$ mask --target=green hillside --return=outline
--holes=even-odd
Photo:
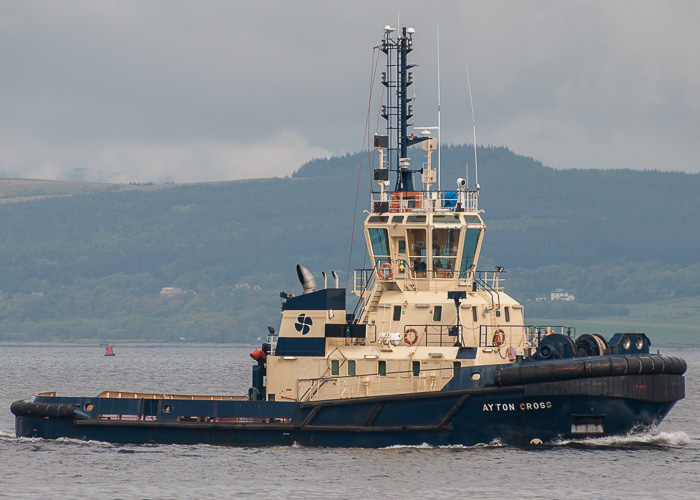
[[[249,341],[266,334],[266,326],[279,323],[279,292],[299,290],[294,267],[301,262],[320,278],[320,270],[337,270],[344,285],[348,276],[355,198],[359,184],[355,238],[350,269],[364,267],[364,243],[360,228],[370,189],[371,162],[358,154],[309,162],[288,178],[184,185],[140,186],[0,180],[0,250],[0,340],[138,339],[143,340]],[[635,313],[634,304],[700,296],[700,224],[695,216],[700,209],[700,175],[622,170],[555,170],[501,147],[479,149],[480,204],[488,227],[480,269],[506,266],[508,291],[523,302],[562,287],[578,298],[571,304],[536,304],[526,309],[539,317],[598,318]],[[449,189],[474,155],[469,146],[451,146],[442,148],[443,189]],[[160,296],[162,287],[180,287],[184,294],[169,298]]]

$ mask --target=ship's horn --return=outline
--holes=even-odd
[[[327,276],[325,271],[322,271],[322,274],[324,282],[324,289],[328,288],[327,287]]]
[[[305,267],[298,264],[297,267],[297,271],[298,277],[302,285],[304,294],[311,293],[317,291],[317,285],[315,280],[311,272]]]
[[[334,279],[335,283],[335,288],[340,288],[339,283],[340,283],[338,274],[333,270],[331,273]]]

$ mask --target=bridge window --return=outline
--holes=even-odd
[[[334,376],[338,376],[339,374],[339,360],[331,360],[331,375]]]
[[[444,228],[434,227],[432,234],[432,243],[433,269],[437,277],[451,277],[455,268],[457,252],[457,248],[459,243],[459,228]]]
[[[467,273],[473,264],[481,231],[480,229],[466,229],[462,252],[462,257],[460,265],[460,277],[466,277]]]
[[[385,262],[389,261],[389,252],[388,245],[387,230],[383,228],[369,228],[369,235],[376,266],[377,268],[381,265],[382,261]]]
[[[409,253],[409,259],[410,265],[415,273],[416,277],[425,277],[426,275],[427,264],[426,259],[426,251],[427,247],[426,242],[426,233],[425,229],[407,229],[407,241]]]
[[[424,215],[411,215],[407,216],[407,222],[410,223],[425,223],[426,221],[426,216]]]
[[[438,215],[433,215],[433,223],[442,223],[461,224],[461,221],[459,215],[453,214],[442,214]]]
[[[356,361],[354,360],[349,360],[347,363],[347,375],[350,376],[355,376],[356,374]]]
[[[443,306],[439,305],[434,307],[433,320],[434,322],[438,322],[441,321],[442,307]]]
[[[389,220],[388,216],[371,216],[368,221],[368,223],[385,223]]]

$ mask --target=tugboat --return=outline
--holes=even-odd
[[[395,445],[471,445],[496,442],[517,445],[627,433],[658,424],[684,395],[686,362],[678,357],[650,354],[650,341],[644,333],[616,333],[609,341],[596,334],[576,335],[574,327],[525,325],[522,305],[504,291],[503,268],[485,272],[477,269],[486,226],[478,205],[479,188],[470,189],[465,179],[458,179],[454,190],[434,189],[437,176],[430,159],[437,142],[428,132],[410,133],[412,110],[408,90],[414,79],[408,61],[415,31],[411,28],[396,30],[387,26],[378,48],[387,55],[387,71],[381,76],[388,96],[381,112],[387,123],[387,134],[375,136],[374,145],[380,157],[363,231],[372,268],[355,270],[353,289],[359,300],[353,312],[346,310],[346,293],[334,271],[332,288],[324,271],[324,286],[320,290],[310,270],[296,266],[303,294],[282,293],[282,318],[278,336],[271,327],[268,341],[253,353],[252,386],[247,396],[209,396],[116,392],[106,391],[94,397],[61,397],[49,392],[12,404],[17,437],[72,438],[123,443],[199,443],[248,446],[281,445],[380,447]],[[421,169],[411,169],[407,148],[420,143],[426,156]],[[414,186],[414,174],[420,173],[420,186]]]

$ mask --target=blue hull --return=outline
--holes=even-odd
[[[124,443],[202,444],[241,446],[298,445],[336,447],[383,447],[395,445],[472,445],[497,441],[505,444],[526,445],[537,439],[543,442],[592,436],[619,435],[641,428],[658,424],[685,393],[684,376],[675,374],[645,374],[574,379],[532,383],[503,387],[488,387],[415,394],[327,401],[310,403],[251,401],[209,401],[166,399],[72,398],[38,396],[31,402],[16,402],[11,406],[16,418],[17,437],[66,438]]]

